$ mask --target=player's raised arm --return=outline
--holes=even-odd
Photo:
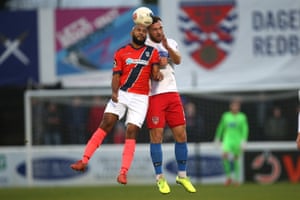
[[[164,34],[162,41],[162,43],[165,48],[168,52],[169,56],[174,64],[179,65],[181,62],[181,56],[178,50],[176,50],[170,47],[168,43],[167,39]]]

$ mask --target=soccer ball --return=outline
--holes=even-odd
[[[152,24],[152,17],[153,13],[152,10],[146,7],[140,7],[135,10],[134,11],[132,15],[132,18],[135,24],[140,24],[146,26],[146,27]]]

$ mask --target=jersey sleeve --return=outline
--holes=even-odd
[[[172,39],[168,39],[168,43],[170,47],[174,50],[178,52],[179,51],[178,47],[178,43],[174,40]]]
[[[160,58],[159,53],[157,49],[154,49],[153,52],[151,59],[151,62],[152,66],[156,64],[159,64],[160,60]]]
[[[114,54],[113,73],[114,74],[119,73],[120,75],[122,71],[123,61],[121,58],[120,54],[120,50],[118,51]]]

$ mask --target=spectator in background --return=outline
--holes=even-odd
[[[45,126],[44,139],[44,144],[49,145],[53,144],[56,145],[61,144],[62,140],[61,127],[61,116],[58,108],[56,104],[52,102],[50,102],[47,106],[45,113],[44,122]]]
[[[113,130],[113,143],[116,144],[123,144],[125,141],[125,134],[126,128],[122,122],[118,121],[115,126]]]
[[[282,115],[281,107],[275,106],[272,111],[272,115],[271,117],[267,119],[264,129],[264,133],[267,141],[268,140],[279,141],[287,139],[288,133],[288,128],[287,121]]]
[[[186,128],[188,136],[188,142],[198,142],[203,141],[205,140],[204,131],[204,123],[203,118],[199,115],[197,114],[197,110],[196,105],[192,102],[190,101],[186,103],[185,102],[184,107],[186,122]]]
[[[66,114],[67,115],[65,121],[66,119],[67,133],[69,142],[67,143],[72,144],[83,144],[87,141],[86,135],[87,129],[86,131],[87,125],[86,127],[87,121],[87,115],[88,111],[87,107],[83,104],[82,99],[79,97],[75,97],[72,99],[72,103],[71,105],[67,107]]]
[[[215,142],[218,143],[222,142],[222,149],[223,155],[222,155],[224,170],[227,178],[225,184],[225,185],[229,185],[233,182],[238,185],[240,180],[239,173],[240,175],[240,169],[239,158],[243,150],[245,145],[248,138],[248,121],[246,115],[240,111],[241,104],[238,99],[234,99],[229,106],[229,111],[225,112],[221,117],[220,121],[217,127],[215,138]],[[230,155],[233,155],[234,179],[231,178],[231,172]]]
[[[99,96],[95,96],[92,101],[92,105],[89,110],[87,122],[87,134],[88,134],[86,138],[90,138],[92,133],[97,129],[103,117],[104,112],[106,103],[103,98]]]

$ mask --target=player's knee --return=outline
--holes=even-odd
[[[126,138],[129,139],[134,139],[136,138],[138,133],[140,129],[139,127],[133,124],[129,123],[127,125],[126,134]]]
[[[106,133],[110,133],[113,128],[113,127],[115,123],[114,121],[104,121],[106,120],[102,121],[100,125],[99,124],[99,128],[103,129]]]
[[[163,139],[162,136],[154,135],[156,136],[151,136],[150,139],[151,143],[162,143]]]
[[[150,142],[153,143],[161,143],[163,140],[163,133],[159,131],[151,130],[150,133]]]
[[[186,142],[187,141],[187,137],[186,134],[182,133],[178,134],[174,134],[174,138],[176,142],[181,143]]]
[[[183,143],[181,142],[186,142],[187,140],[187,135],[185,130],[183,126],[175,128],[172,128],[173,136],[176,142]]]

